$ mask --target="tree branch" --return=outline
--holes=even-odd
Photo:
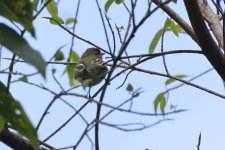
[[[14,149],[19,150],[34,150],[33,146],[26,140],[18,135],[11,132],[5,129],[0,133],[0,138],[1,142],[5,143],[5,144]]]
[[[218,46],[216,44],[208,30],[208,29],[205,23],[201,14],[200,9],[196,0],[184,0],[184,1],[189,17],[190,20],[194,30],[199,41],[199,45],[201,48],[203,52],[209,61],[218,73],[223,80],[225,81],[225,63],[223,54],[220,50]]]
[[[224,47],[223,38],[223,30],[222,26],[220,22],[220,16],[214,13],[210,6],[208,4],[207,0],[196,0],[198,1],[198,5],[200,9],[201,13],[201,14],[206,22],[207,22],[211,30],[218,42],[220,46]]]

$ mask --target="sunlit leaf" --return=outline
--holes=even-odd
[[[76,18],[68,18],[65,23],[67,25],[72,23],[76,23],[78,22],[74,19]]]
[[[74,78],[74,74],[75,68],[76,65],[67,65],[63,73],[63,76],[66,72],[68,74],[70,86],[74,86],[78,84],[77,83]],[[74,51],[71,51],[71,53],[68,59],[67,58],[67,62],[78,62],[80,59],[79,55]]]
[[[115,0],[116,5],[117,4],[120,4],[124,2],[124,0]]]
[[[175,23],[172,19],[168,18],[167,18],[164,24],[163,28],[160,29],[155,35],[149,47],[149,52],[151,55],[154,51],[160,39],[163,34],[164,31],[169,31],[171,30],[177,37],[179,36],[179,32],[184,31],[182,27],[177,24],[175,24]]]
[[[79,55],[74,51],[71,51],[70,60],[73,62],[78,62],[80,59]]]
[[[165,83],[165,85],[168,85],[176,81],[177,81],[177,80],[170,78],[171,79],[167,79]],[[187,75],[177,75],[173,77],[180,79],[187,77]]]
[[[178,37],[179,31],[179,30],[173,21],[172,21],[170,25],[170,28],[173,33]]]
[[[33,8],[32,4],[30,0],[0,0],[0,15],[7,18],[8,19],[12,21],[14,21],[21,24],[24,28],[32,34],[32,36],[35,36],[35,33],[34,28],[32,24],[33,18]]]
[[[67,68],[69,80],[70,86],[75,86],[75,82],[73,81],[75,81],[74,77],[75,65],[68,65]]]
[[[115,0],[107,0],[107,2],[105,4],[105,12],[107,13],[109,8]]]
[[[27,83],[28,82],[28,78],[25,76],[24,76],[20,78],[19,77],[19,81],[21,81]]]
[[[58,10],[55,0],[52,0],[48,3],[47,8],[48,12],[50,13],[52,17],[51,18],[53,19],[50,19],[50,23],[53,24],[58,24],[56,23],[63,24],[64,24],[64,22],[58,15]],[[45,2],[48,2],[48,0],[45,0]],[[46,18],[48,17],[43,17]]]
[[[160,102],[160,109],[162,114],[166,113],[165,112],[166,100],[164,96],[163,97]]]
[[[64,24],[64,21],[58,16],[52,16],[52,19],[50,19],[50,23],[53,24],[58,24],[56,23],[63,24]]]
[[[158,43],[164,31],[164,29],[160,29],[156,34],[153,39],[150,45],[149,49],[149,53],[152,54],[154,51],[156,47],[156,46]]]
[[[133,90],[133,86],[129,83],[126,89],[127,91],[132,92]]]
[[[29,46],[29,45],[24,38],[17,34],[14,30],[3,24],[0,24],[0,44],[8,49],[19,56],[20,57],[25,61],[30,64],[37,68],[40,73],[45,77],[45,74],[46,64],[40,53],[35,50]]]
[[[180,31],[179,32],[183,31],[184,33],[184,29],[178,24],[176,24],[176,28]]]
[[[37,136],[36,131],[31,122],[28,118],[25,112],[19,102],[14,99],[10,93],[8,93],[7,89],[3,83],[1,81],[0,84],[0,112],[1,116],[5,121],[10,123],[12,126],[12,128],[19,132],[22,135],[28,138],[31,142],[33,146],[37,149],[38,147],[38,140]]]
[[[47,7],[48,12],[53,16],[58,16],[58,9],[56,5],[55,0],[51,0],[46,7]],[[49,0],[45,0],[46,4]]]
[[[157,110],[159,105],[164,98],[164,93],[159,93],[154,101],[154,110],[156,114],[157,112]]]
[[[167,29],[170,27],[171,23],[172,22],[170,18],[167,18],[164,24],[164,27],[162,28]]]
[[[175,35],[178,37],[179,36],[179,32],[184,31],[182,27],[174,22],[172,19],[168,18],[167,18],[164,24],[164,29],[167,30],[168,29],[169,30],[170,29],[174,34]]]

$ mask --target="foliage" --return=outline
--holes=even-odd
[[[48,12],[52,15],[52,19],[54,20],[50,20],[50,23],[54,24],[58,24],[54,21],[55,19],[58,23],[63,24],[64,22],[58,15],[58,9],[56,5],[55,0],[51,0],[47,6],[47,8]],[[46,4],[48,1],[49,0],[45,0]]]
[[[0,3],[0,15],[4,17],[12,22],[20,23],[24,28],[24,30],[20,36],[15,30],[8,26],[2,23],[0,25],[0,45],[3,46],[21,58],[26,62],[36,67],[43,77],[45,77],[46,65],[45,61],[39,52],[33,49],[23,37],[23,32],[29,31],[34,38],[35,34],[34,28],[32,24],[33,18],[33,5],[30,0],[12,0],[10,1],[6,0],[2,0]],[[6,123],[9,123],[15,131],[16,131],[20,134],[30,140],[34,148],[37,149],[39,144],[37,135],[36,131],[20,103],[13,98],[11,94],[2,82],[0,80],[0,131],[4,128]],[[24,76],[20,78],[19,77],[19,81],[28,82],[28,77]]]
[[[12,126],[12,128],[19,132],[21,135],[26,137],[30,140],[34,147],[38,148],[38,140],[37,136],[36,131],[32,124],[28,118],[20,103],[13,98],[11,94],[7,91],[7,89],[3,83],[1,81],[0,83],[0,129],[2,129],[5,123],[5,122],[9,122]]]
[[[179,36],[179,32],[183,31],[182,27],[180,25],[176,24],[175,24],[173,20],[169,18],[167,18],[164,24],[163,28],[160,29],[155,35],[149,47],[149,52],[150,54],[153,53],[161,37],[164,33],[166,31],[171,31],[175,34],[174,35],[178,37]]]
[[[74,76],[75,68],[76,65],[67,65],[63,73],[64,75],[66,72],[69,78],[69,82],[70,86],[75,86],[77,84],[74,80]],[[75,52],[75,51],[71,50],[71,52],[68,58],[67,57],[67,62],[70,62],[77,63],[80,59],[79,55]]]
[[[46,65],[44,60],[40,54],[39,52],[30,47],[26,40],[19,35],[12,29],[3,24],[0,24],[0,44],[19,56],[27,62],[31,64],[37,68],[43,76],[44,78],[45,76],[45,71]]]
[[[120,4],[123,3],[124,0],[107,0],[107,2],[105,4],[105,12],[107,13],[111,5],[115,2],[116,4]]]
[[[0,131],[11,128],[31,143],[36,150],[42,144],[50,149],[57,149],[45,143],[65,127],[77,116],[81,117],[86,126],[83,132],[75,145],[69,146],[76,150],[78,145],[83,142],[83,137],[88,138],[91,144],[96,146],[95,150],[99,150],[100,124],[123,131],[140,131],[156,125],[164,121],[168,121],[167,115],[176,114],[185,110],[178,109],[178,105],[174,105],[169,99],[171,91],[176,89],[184,85],[188,85],[222,98],[225,98],[222,94],[217,93],[192,82],[194,79],[199,78],[202,74],[196,76],[187,80],[187,75],[181,73],[173,75],[168,71],[167,64],[166,55],[185,53],[206,54],[199,51],[191,50],[174,50],[168,51],[163,49],[164,40],[164,36],[167,32],[171,32],[176,37],[180,38],[180,33],[184,33],[192,38],[198,45],[207,45],[211,43],[201,44],[195,34],[195,31],[172,10],[168,4],[176,5],[177,0],[167,1],[159,1],[157,0],[147,1],[146,10],[142,15],[136,12],[145,8],[137,4],[145,2],[134,0],[129,1],[121,0],[108,0],[104,1],[102,6],[96,1],[99,13],[101,24],[105,35],[105,41],[102,40],[97,44],[89,39],[89,33],[83,33],[77,32],[76,26],[84,21],[89,21],[87,27],[95,31],[95,29],[92,23],[98,19],[94,18],[80,18],[79,24],[77,18],[80,9],[79,0],[76,8],[74,8],[76,17],[63,17],[59,15],[59,4],[63,1],[49,0],[2,0],[0,3],[0,16],[8,20],[8,23],[0,22],[0,53],[3,46],[5,48],[14,54],[12,58],[1,58],[1,52],[0,55],[1,60],[6,60],[10,62],[6,69],[2,69],[0,74],[6,74],[7,78],[6,82],[7,86],[3,85],[3,78],[0,82]],[[82,90],[74,78],[74,73],[77,63],[80,59],[79,52],[74,50],[79,48],[81,41],[91,47],[95,47],[107,54],[106,55],[108,71],[105,79],[98,85],[87,91]],[[43,16],[40,17],[49,19],[52,27],[65,32],[70,38],[68,43],[55,50],[48,61],[45,61],[39,52],[23,37],[27,30],[35,39],[35,31],[32,20],[37,19],[44,9],[51,17]],[[51,94],[53,98],[48,104],[35,128],[32,124],[19,101],[10,89],[16,82],[29,86],[33,86]],[[38,139],[37,132],[53,105],[59,101],[71,108],[75,112],[68,120],[62,119],[57,115],[57,119],[64,122],[44,140],[40,144]],[[153,37],[151,42],[147,43],[147,47],[143,55],[135,47],[135,37],[141,37],[140,41],[145,45],[146,40],[140,36],[148,34],[138,34],[144,24],[159,10],[162,10],[169,15]],[[157,86],[149,82],[147,78],[140,80],[132,76],[134,72],[151,76],[152,75],[164,77],[162,86],[164,90],[155,92],[148,89],[142,90],[141,84],[145,82],[153,89]],[[159,121],[148,123],[144,122],[121,123],[114,124],[106,117],[115,112],[120,115],[116,119],[123,118],[122,121],[127,122],[126,118],[122,117],[123,112],[129,115],[138,115],[137,119],[144,117],[147,121],[151,117],[155,117]],[[162,72],[154,71],[150,65],[152,58],[162,57],[162,65],[166,71]],[[126,15],[116,11],[119,18],[108,17],[109,11],[115,3],[125,10]],[[35,67],[38,72],[31,73],[25,72],[22,67],[18,69],[14,66],[18,63],[27,63]],[[89,110],[88,103],[91,108],[95,103],[96,113],[89,113],[95,116],[90,120],[82,111],[84,108]],[[47,71],[51,73],[48,77],[48,81],[40,82],[35,80],[36,75],[41,74],[46,80],[46,69],[47,65],[52,67]],[[79,99],[79,104],[74,104],[66,98]],[[116,99],[122,90],[128,91],[120,99]],[[156,49],[160,42],[160,39],[162,52],[155,53]],[[116,93],[110,93],[106,90],[112,86]],[[149,94],[154,93],[153,98],[146,97],[142,92]],[[121,19],[127,21],[127,26],[122,23],[116,22]],[[99,40],[101,35],[98,29],[95,37]],[[148,109],[137,109],[138,104]],[[82,86],[89,85],[90,78]],[[95,134],[95,142],[92,141],[92,134]],[[87,68],[93,72],[97,68]],[[109,100],[106,97],[108,93],[111,96]],[[136,83],[130,81],[131,77]],[[51,78],[55,84],[51,84]],[[77,133],[72,136],[80,136]],[[84,11],[90,13],[86,8]],[[86,101],[80,106],[84,99]],[[80,34],[85,34],[81,38]],[[142,99],[147,100],[147,104]],[[90,131],[95,128],[95,132]],[[223,48],[218,46],[219,50]],[[64,69],[59,72],[58,69]],[[143,90],[149,90],[147,93]],[[78,38],[79,42],[75,42]],[[157,69],[162,69],[156,66]]]
[[[11,21],[14,21],[19,23],[28,31],[33,35],[31,36],[35,36],[35,33],[34,28],[32,24],[33,18],[33,11],[32,2],[31,4],[30,0],[1,0],[0,3],[0,15],[4,17],[5,17]]]

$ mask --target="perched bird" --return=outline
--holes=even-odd
[[[105,77],[108,71],[106,64],[103,62],[102,57],[104,54],[97,48],[88,48],[83,54],[81,57],[80,61],[77,64],[75,68],[75,79],[79,81],[83,86],[84,87],[89,87],[94,86],[100,83]]]

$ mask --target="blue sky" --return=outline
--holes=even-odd
[[[214,149],[221,150],[225,148],[225,144],[223,140],[225,137],[225,120],[222,116],[225,112],[225,101],[222,99],[195,88],[185,85],[178,89],[170,92],[168,104],[165,110],[169,110],[169,104],[178,105],[178,109],[188,109],[188,111],[165,117],[169,119],[173,119],[173,121],[166,121],[156,126],[142,131],[132,132],[125,132],[103,125],[100,126],[100,144],[102,150],[121,150],[126,149],[137,150],[143,150],[147,148],[151,150],[192,150],[196,149],[199,134],[201,131],[202,137],[201,150],[209,150]],[[139,97],[134,100],[133,110],[144,112],[153,113],[153,101],[157,94],[165,90],[165,84],[166,78],[135,72],[133,72],[128,78],[124,86],[116,91],[116,89],[123,81],[125,74],[124,74],[111,83],[107,90],[104,102],[111,105],[115,106],[129,98],[129,93],[125,91],[127,83],[131,83],[135,89],[141,87],[143,92]],[[50,24],[48,20],[41,18],[49,15],[45,10],[34,23],[38,39],[34,39],[27,33],[25,37],[33,47],[39,51],[46,60],[49,60],[58,48],[63,45],[71,42],[71,36],[60,28]],[[43,112],[53,97],[51,94],[38,88],[31,86],[21,82],[12,83],[11,92],[16,99],[20,101],[34,124],[37,124]],[[78,20],[76,34],[106,49],[107,47],[101,21],[96,6],[95,1],[81,1],[81,7]],[[175,55],[166,56],[169,70],[172,75],[183,74],[188,75],[190,78],[212,67],[203,55],[191,54],[179,54]],[[163,11],[159,10],[148,20],[138,32],[127,49],[129,54],[141,54],[148,53],[148,48],[151,41],[156,32],[162,27],[165,20],[168,16]],[[50,114],[45,119],[39,131],[39,136],[41,140],[45,138],[61,125],[64,121],[72,115],[74,111],[60,101],[57,101],[50,110]],[[79,117],[77,117],[50,140],[47,143],[56,147],[61,147],[73,145],[79,137],[84,128],[84,124]],[[51,71],[52,68],[57,68],[57,78],[67,90],[69,87],[67,76],[62,76],[65,65],[49,65],[47,69],[47,78],[45,82],[41,76],[30,77],[29,81],[49,87],[55,91],[60,92],[60,89],[52,78]],[[164,46],[166,51],[173,50],[199,50],[200,48],[187,35],[181,34],[178,39],[171,33],[166,33]],[[132,115],[122,112],[117,111],[109,116],[104,121],[117,124],[121,123],[142,122],[146,124],[150,124],[162,119],[164,117],[147,117]],[[219,93],[224,94],[224,87],[221,79],[215,71],[211,72],[192,82]],[[111,23],[126,27],[127,23],[127,14],[122,5],[114,5],[110,9],[108,14],[111,19]],[[66,19],[74,16],[76,1],[61,1],[59,5],[59,16]],[[139,67],[154,71],[164,72],[161,56],[149,61]],[[80,112],[90,121],[95,117],[96,104],[92,103]],[[76,39],[74,49],[80,56],[83,52],[87,48],[92,46]],[[26,73],[36,72],[34,68],[19,62],[15,67],[15,71]],[[62,97],[78,109],[86,100],[75,97]],[[170,5],[189,23],[183,4],[180,0],[177,5]],[[137,6],[137,22],[145,12],[145,2],[140,2]],[[86,137],[78,148],[80,150],[90,149],[91,144]],[[4,48],[2,52],[2,57],[11,57],[11,53]],[[2,60],[1,69],[7,67],[9,62],[6,60]],[[69,45],[62,50],[66,57],[69,51]],[[80,93],[87,93],[81,88],[74,91]],[[1,75],[1,81],[6,82],[6,75]],[[0,149],[9,150],[0,142]],[[106,113],[109,109],[103,107],[102,114]],[[94,139],[94,130],[92,130],[89,135]],[[100,86],[97,86],[92,89],[93,94]],[[155,52],[159,52],[160,45],[158,45]],[[169,87],[172,87],[180,83],[178,81]],[[102,9],[105,2],[100,2]],[[117,43],[117,51],[119,48],[119,43]],[[18,79],[16,75],[13,80]],[[8,21],[0,18],[4,22]],[[123,108],[128,108],[128,105]]]

